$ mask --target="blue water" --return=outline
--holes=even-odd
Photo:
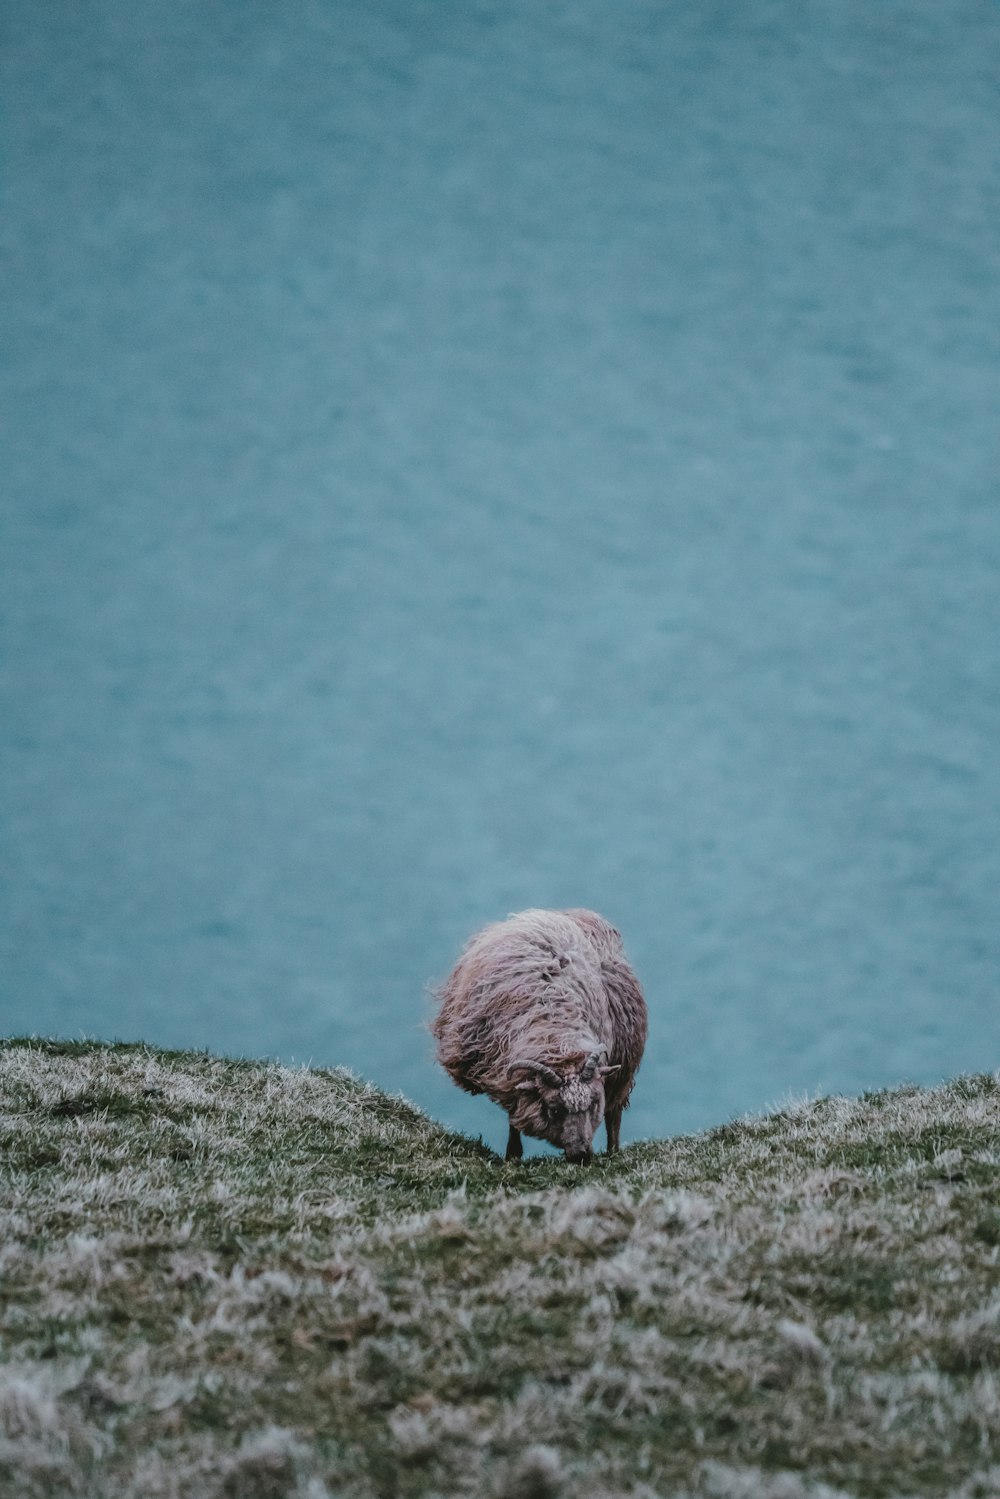
[[[1000,12],[992,0],[671,0],[294,0],[8,2],[3,54],[2,555],[0,1031],[129,1037],[351,1066],[456,1124],[501,1140],[500,1116],[438,1075],[424,1030],[427,995],[473,927],[526,905],[593,905],[618,923],[651,999],[652,1037],[626,1130],[632,1137],[700,1126],[786,1097],[1000,1067],[1000,444]]]

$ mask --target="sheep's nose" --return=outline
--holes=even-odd
[[[582,1152],[574,1153],[566,1152],[566,1159],[570,1164],[579,1165],[589,1164],[592,1160],[593,1154],[591,1150],[587,1150]]]

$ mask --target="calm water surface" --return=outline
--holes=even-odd
[[[1000,509],[998,491],[1000,13],[992,2],[763,0],[761,4],[314,0],[279,7],[233,0],[43,6],[10,0],[4,50],[2,561],[0,1031],[119,1036],[350,1066],[499,1144],[499,1116],[437,1076],[424,1030],[427,981],[442,977],[471,929],[525,905],[592,905],[619,923],[651,999],[653,1034],[628,1126],[631,1137],[699,1126],[806,1091],[858,1088],[1000,1066]]]

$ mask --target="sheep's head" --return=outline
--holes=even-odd
[[[617,1069],[605,1065],[606,1052],[599,1050],[591,1053],[581,1060],[579,1056],[560,1063],[561,1069],[539,1061],[523,1060],[510,1067],[511,1076],[520,1075],[524,1078],[515,1084],[519,1099],[511,1117],[513,1125],[526,1134],[543,1139],[564,1150],[566,1159],[575,1164],[583,1164],[591,1160],[594,1135],[605,1114],[604,1078],[608,1073]]]

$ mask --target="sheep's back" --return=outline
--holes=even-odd
[[[471,939],[439,993],[440,1007],[431,1028],[437,1040],[439,1060],[455,1081],[469,1092],[504,1092],[510,1065],[523,1057],[557,1061],[559,1057],[602,1045],[611,1050],[614,1042],[611,1016],[604,996],[600,956],[580,923],[567,913],[530,910],[485,928]]]

